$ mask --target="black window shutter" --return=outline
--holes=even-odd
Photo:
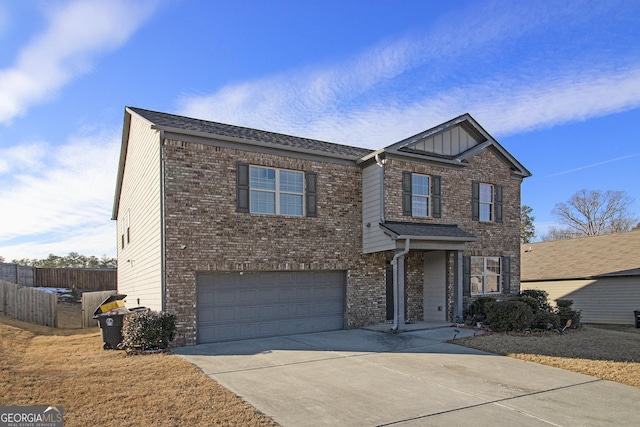
[[[471,274],[471,260],[470,256],[463,256],[463,296],[470,296],[471,292],[470,290]]]
[[[402,184],[402,212],[403,216],[412,216],[412,173],[404,171],[403,173]]]
[[[480,194],[479,193],[479,182],[477,181],[473,181],[472,184],[472,220],[475,221],[479,221]]]
[[[503,287],[503,294],[510,294],[510,258],[509,256],[506,256],[502,258],[502,267]]]
[[[306,217],[317,217],[317,172],[306,172],[305,177],[306,175]]]
[[[432,202],[432,218],[441,218],[441,176],[431,176],[432,182],[431,194]]]
[[[495,196],[494,208],[495,214],[495,222],[499,222],[499,223],[503,222],[503,186],[494,186]]]
[[[236,182],[237,198],[237,212],[246,213],[250,212],[249,200],[250,196],[249,181],[249,164],[240,162],[237,162],[237,178]]]

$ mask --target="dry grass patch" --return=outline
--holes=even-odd
[[[465,346],[576,372],[633,386],[640,387],[640,330],[626,327],[608,327],[604,325],[590,325],[564,334],[557,333],[524,335],[518,334],[500,333],[457,339],[455,343]]]
[[[99,329],[82,330],[46,328],[0,316],[0,384],[0,402],[4,405],[60,405],[64,407],[65,426],[107,425],[202,426],[224,425],[277,426],[275,422],[205,375],[195,367],[178,356],[170,354],[156,354],[140,356],[128,356],[123,352],[102,350],[102,340]]]

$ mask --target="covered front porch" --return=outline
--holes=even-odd
[[[387,268],[387,312],[388,330],[401,331],[423,322],[435,324],[454,321],[463,316],[463,254],[467,242],[475,241],[476,237],[454,225],[428,224],[404,222],[380,222],[380,227],[395,246],[394,256]]]

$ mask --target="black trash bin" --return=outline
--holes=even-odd
[[[635,320],[635,326],[636,328],[640,328],[640,310],[636,310],[635,312],[634,310]]]
[[[99,307],[94,312],[94,319],[98,320],[101,331],[104,344],[103,347],[105,350],[110,349],[117,349],[119,344],[123,341],[122,330],[124,316],[128,313],[122,301],[127,295],[112,295],[103,301]]]

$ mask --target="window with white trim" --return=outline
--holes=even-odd
[[[479,183],[479,209],[480,221],[493,221],[493,217],[494,195],[494,190],[493,185],[489,184]]]
[[[471,295],[496,294],[501,293],[502,275],[501,257],[471,257],[470,286]]]
[[[412,186],[411,190],[412,202],[412,216],[421,217],[429,217],[430,176],[413,173],[411,174]]]
[[[296,216],[304,216],[304,172],[254,166],[249,167],[250,212],[255,213]]]

